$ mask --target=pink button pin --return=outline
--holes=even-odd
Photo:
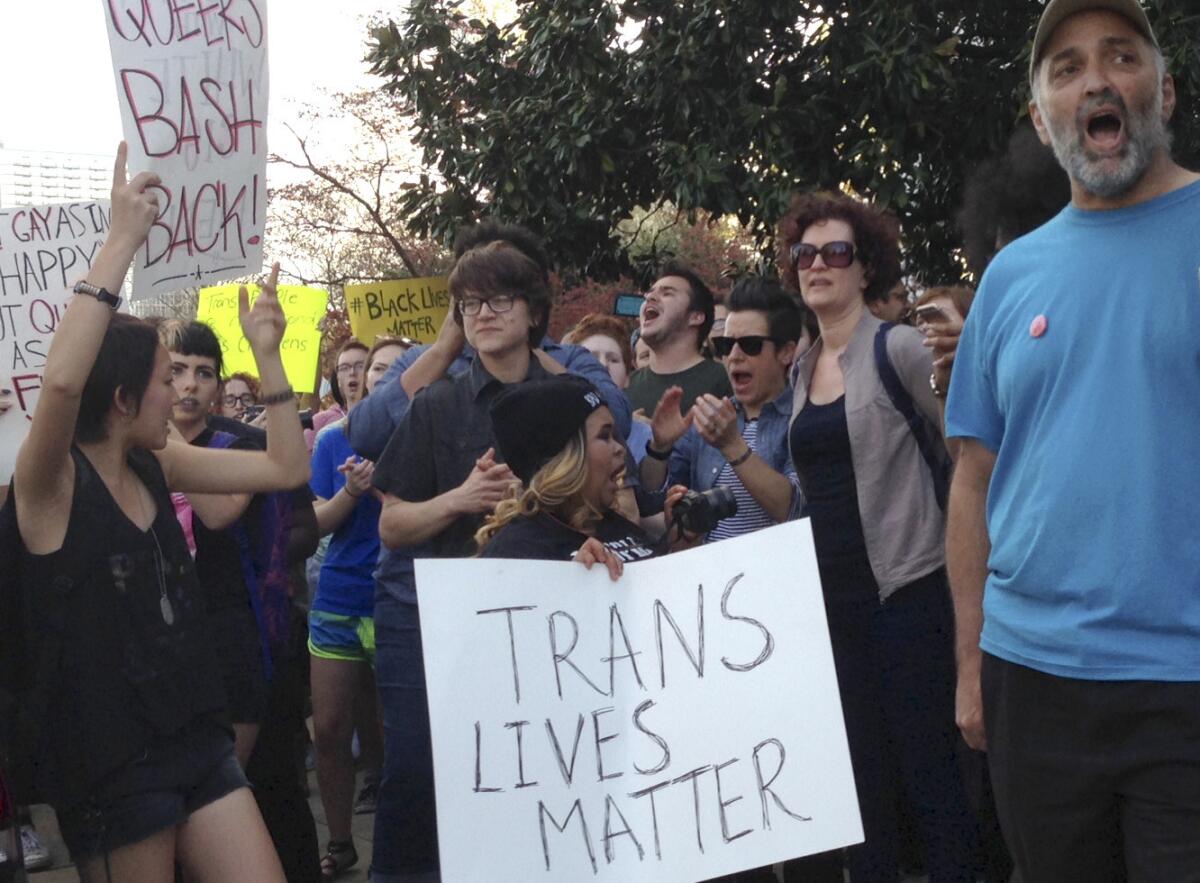
[[[1039,314],[1033,320],[1030,326],[1030,335],[1034,338],[1039,338],[1043,336],[1047,329],[1048,323],[1045,314]]]

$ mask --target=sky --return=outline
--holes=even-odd
[[[122,136],[115,81],[105,26],[103,0],[40,0],[34,3],[0,0],[0,143],[9,148],[112,154]],[[292,141],[283,124],[296,123],[298,104],[319,101],[323,90],[341,91],[378,84],[361,60],[365,52],[366,18],[386,7],[398,12],[403,4],[397,0],[268,0],[270,87],[268,142],[272,149],[288,147]]]

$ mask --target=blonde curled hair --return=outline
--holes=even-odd
[[[514,486],[497,505],[474,537],[478,550],[482,551],[498,531],[513,520],[522,517],[531,517],[540,512],[550,513],[577,530],[585,531],[602,518],[602,513],[584,498],[583,491],[588,475],[585,429],[581,427],[564,448],[535,473],[526,487]]]

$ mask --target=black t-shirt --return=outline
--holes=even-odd
[[[233,531],[229,529],[212,530],[205,526],[199,516],[193,513],[193,533],[196,545],[195,566],[203,590],[207,608],[210,613],[221,610],[249,608],[250,602],[244,576],[242,557]],[[211,447],[214,431],[210,424],[190,442],[199,447]],[[252,450],[259,449],[253,440],[244,436],[225,446],[231,449]],[[248,525],[258,523],[256,505],[260,496],[255,495],[243,516]]]
[[[532,516],[516,518],[500,529],[482,551],[479,557],[536,560],[570,560],[589,536],[545,513],[540,512]],[[649,537],[641,528],[610,510],[597,525],[595,535],[604,545],[615,552],[626,564],[653,557],[657,554]]]

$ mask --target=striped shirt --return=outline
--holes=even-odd
[[[721,520],[715,529],[708,534],[707,541],[711,542],[738,536],[776,524],[775,520],[765,511],[744,486],[732,467],[726,461],[717,477],[716,486],[727,486],[732,491],[737,503],[737,512],[734,516]],[[745,421],[742,437],[751,450],[757,451],[758,422],[755,418]]]

